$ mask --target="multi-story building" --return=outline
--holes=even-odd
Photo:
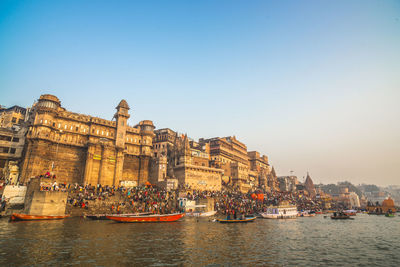
[[[296,186],[298,183],[297,177],[295,176],[281,176],[277,177],[279,183],[279,187],[280,191],[290,191],[292,192],[296,190]]]
[[[223,169],[224,173],[224,182],[230,183],[234,186],[238,187],[241,191],[246,192],[250,190],[253,186],[249,178],[250,166],[249,157],[247,153],[247,149],[246,145],[239,141],[238,141],[235,136],[232,137],[227,137],[219,138],[219,137],[208,139],[200,139],[199,141],[200,145],[209,144],[210,150],[211,164],[219,168]],[[254,181],[253,185],[255,186],[256,182]]]
[[[0,180],[6,180],[7,183],[16,183],[19,175],[19,169],[18,165],[20,162],[25,142],[25,136],[27,129],[27,125],[26,121],[29,117],[29,110],[18,106],[12,106],[14,107],[0,109]]]
[[[271,170],[268,160],[268,158],[266,155],[260,156],[260,153],[256,151],[252,151],[248,153],[250,163],[250,167],[251,171],[256,171],[258,186],[266,191],[270,191],[270,189],[268,181],[268,174],[270,174]]]
[[[177,136],[178,138],[177,133],[168,128],[162,128],[164,129],[159,129],[154,131],[153,148],[154,153],[154,157],[158,157],[161,155],[167,156],[168,150],[168,148],[170,148],[174,146],[176,142]]]
[[[217,191],[221,190],[221,186],[222,170],[211,166],[210,162],[209,145],[207,144],[202,145],[188,138],[187,135],[181,135],[169,129],[161,129],[155,131],[155,136],[153,143],[155,159],[155,165],[152,173],[153,177],[152,181],[162,184],[169,180],[176,179],[178,184],[182,187],[199,190],[213,190]]]
[[[24,108],[19,106],[13,106],[9,108],[0,108],[0,128],[10,128],[14,125],[19,125],[21,124],[28,119],[28,117],[29,109]]]
[[[31,177],[50,172],[56,175],[57,181],[71,183],[114,185],[118,186],[123,181],[136,185],[144,184],[148,179],[150,159],[152,155],[152,142],[154,134],[154,127],[152,121],[145,120],[133,127],[128,125],[129,113],[129,107],[126,101],[122,100],[116,108],[117,112],[113,115],[115,120],[108,120],[69,111],[62,107],[59,99],[55,96],[46,94],[41,96],[32,108],[32,120],[27,135],[26,153],[23,160],[21,178],[24,183]]]

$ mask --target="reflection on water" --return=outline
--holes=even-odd
[[[106,266],[129,265],[142,266],[189,265],[202,266],[206,265],[245,266],[263,265],[274,266],[336,266],[341,265],[400,266],[400,217],[390,218],[379,216],[357,215],[354,221],[335,221],[319,216],[312,218],[300,218],[296,220],[266,220],[260,219],[248,224],[222,224],[210,222],[206,219],[186,218],[182,221],[174,223],[148,224],[122,224],[109,221],[92,221],[79,218],[73,218],[61,221],[21,222],[9,223],[7,219],[0,219],[0,266],[31,265],[93,265]]]

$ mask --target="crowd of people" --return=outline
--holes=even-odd
[[[144,186],[127,188],[122,186],[85,185],[61,183],[56,182],[56,176],[47,173],[38,177],[43,178],[49,178],[41,182],[40,187],[40,191],[59,191],[68,193],[67,203],[72,207],[85,209],[94,212],[101,211],[109,213],[139,213],[143,212],[158,213],[162,214],[183,211],[184,208],[178,198],[196,201],[202,199],[210,198],[214,199],[214,209],[220,214],[226,215],[233,214],[253,214],[265,211],[271,205],[276,206],[283,202],[297,206],[299,210],[321,210],[320,204],[310,197],[301,192],[281,192],[277,191],[267,192],[256,191],[256,192],[243,193],[238,190],[231,189],[227,189],[220,191],[208,191],[194,190],[183,188],[168,191],[154,186]]]
[[[190,200],[197,200],[207,198],[214,198],[215,202],[214,208],[218,213],[226,215],[233,214],[253,214],[266,211],[268,206],[276,206],[285,203],[297,206],[299,210],[319,210],[322,208],[320,204],[312,198],[301,192],[282,192],[276,191],[268,192],[254,191],[256,192],[243,193],[238,190],[207,191],[203,191],[193,190],[192,192],[188,192],[184,197]]]

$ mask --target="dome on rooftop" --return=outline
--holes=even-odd
[[[126,100],[122,99],[124,100],[121,100],[117,107],[117,108],[121,108],[130,109],[128,104]]]
[[[55,102],[60,104],[60,100],[55,96],[50,94],[44,94],[40,96],[39,101],[43,100],[47,100]]]

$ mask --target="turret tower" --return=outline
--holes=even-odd
[[[127,120],[128,120],[130,116],[128,112],[130,108],[126,101],[127,100],[121,100],[117,107],[116,108],[117,111],[114,117],[116,119],[116,123],[117,129],[115,143],[117,147],[123,149],[125,144],[125,139],[127,124]]]

